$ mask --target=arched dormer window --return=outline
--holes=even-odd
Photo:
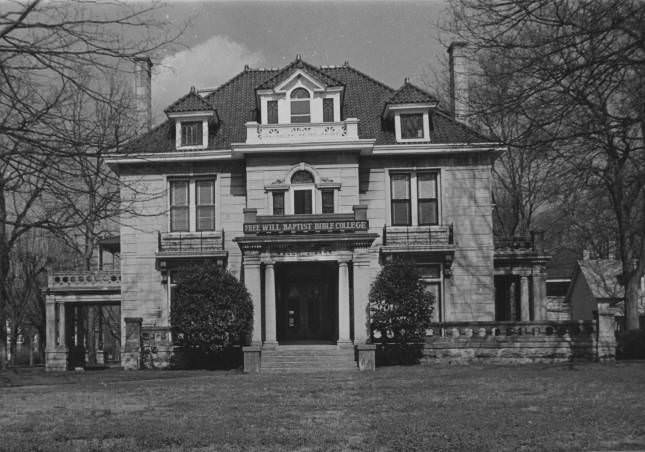
[[[291,182],[293,194],[293,208],[294,214],[310,214],[313,212],[314,192],[315,187],[314,184],[315,181],[313,176],[309,171],[303,170],[299,170],[294,173],[291,178]]]
[[[291,123],[307,123],[311,122],[310,105],[310,92],[306,89],[301,87],[294,89],[291,93]]]

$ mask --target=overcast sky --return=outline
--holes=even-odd
[[[421,85],[432,82],[432,74],[440,71],[446,59],[438,25],[442,19],[445,3],[437,1],[380,1],[314,2],[243,1],[229,2],[172,2],[159,11],[178,28],[187,22],[189,26],[181,41],[182,49],[157,60],[153,75],[153,116],[155,125],[164,119],[163,109],[189,91],[190,87],[205,88],[216,87],[242,70],[245,64],[254,67],[283,67],[301,53],[304,60],[315,65],[340,65],[347,61],[354,67],[395,88],[401,86],[405,76]]]

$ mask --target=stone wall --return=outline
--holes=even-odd
[[[600,318],[596,321],[528,322],[448,322],[434,325],[429,329],[424,348],[422,361],[426,364],[444,363],[449,364],[460,364],[478,362],[495,364],[550,363],[577,360],[611,360],[615,358],[615,333],[612,325],[601,312]]]

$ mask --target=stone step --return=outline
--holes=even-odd
[[[315,345],[281,345],[274,349],[263,349],[261,357],[261,371],[271,373],[308,372],[320,372],[331,371],[352,370],[357,368],[355,360],[355,356],[353,348],[339,348],[335,345],[317,344]]]

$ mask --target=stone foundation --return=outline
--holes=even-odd
[[[65,348],[57,347],[53,350],[47,349],[45,352],[45,367],[47,371],[66,371],[68,367],[67,361],[68,355],[68,350]]]
[[[170,327],[142,327],[142,367],[148,369],[166,369],[170,367],[174,349],[172,340]]]

